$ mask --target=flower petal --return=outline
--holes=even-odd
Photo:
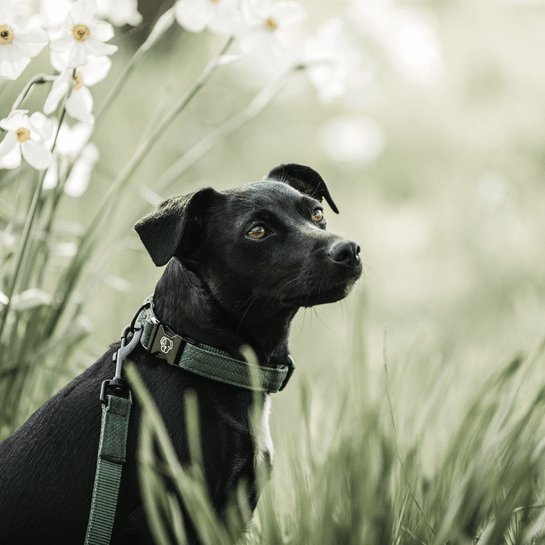
[[[47,29],[61,24],[69,15],[70,10],[72,6],[72,0],[41,0],[39,3],[39,13],[37,17],[43,27]]]
[[[45,145],[29,140],[21,145],[21,149],[23,157],[31,166],[38,170],[44,170],[49,166],[51,159],[51,152],[47,149]]]
[[[0,2],[0,24],[4,24],[11,20],[12,2],[11,0],[3,0],[1,1]]]
[[[142,22],[142,16],[138,11],[137,0],[118,0],[114,3],[110,0],[97,0],[98,15],[103,18],[107,18],[116,26],[121,26],[128,24],[132,26],[136,26]]]
[[[58,184],[58,167],[57,160],[54,159],[50,164],[45,175],[43,183],[43,190],[49,190],[55,188]]]
[[[60,154],[72,158],[76,156],[88,141],[91,135],[93,129],[92,125],[82,123],[78,123],[71,127],[67,123],[63,123],[59,131],[57,142],[56,151]]]
[[[91,35],[85,42],[88,54],[97,57],[105,56],[106,55],[110,55],[116,52],[118,48],[116,45],[107,44],[100,41]]]
[[[81,66],[78,70],[79,73],[85,86],[92,86],[106,78],[112,66],[112,62],[110,58],[104,55],[103,57],[91,58],[87,64]]]
[[[29,120],[29,124],[31,129],[31,133],[37,133],[42,141],[48,141],[53,135],[53,122],[46,116],[39,112],[35,112],[30,116]]]
[[[17,144],[17,138],[15,132],[11,131],[6,134],[3,140],[0,144],[0,158],[10,153]]]
[[[264,28],[240,36],[239,40],[241,49],[248,54],[259,54],[259,58],[272,59],[278,57],[283,51],[275,33],[274,33]]]
[[[91,0],[79,0],[74,3],[70,12],[70,16],[75,24],[88,24],[92,23],[95,13],[96,9],[95,2]]]
[[[13,150],[0,158],[0,168],[7,169],[13,169],[19,167],[21,163],[21,146],[17,145],[12,149]]]
[[[104,42],[110,40],[114,35],[114,31],[112,26],[110,23],[99,21],[94,24],[91,30],[92,35],[99,40]]]
[[[40,28],[33,28],[24,30],[18,29],[15,35],[14,41],[20,48],[24,50],[27,56],[32,57],[36,56],[47,44],[49,40],[48,34]]]
[[[79,197],[86,191],[91,177],[92,171],[98,159],[99,153],[97,148],[93,143],[89,143],[84,149],[80,157],[73,166],[64,188],[65,193],[73,197]]]
[[[269,16],[271,12],[272,0],[241,0],[241,7],[242,13],[245,19],[249,23],[256,23]]]
[[[68,68],[70,68],[68,64],[69,53],[69,49],[61,52],[57,51],[50,50],[50,61],[54,69],[58,72],[62,72]]]
[[[299,2],[289,1],[282,1],[273,3],[271,10],[271,15],[278,23],[281,27],[291,26],[300,22],[305,18],[306,12],[304,8]]]
[[[51,39],[50,44],[50,50],[57,52],[61,52],[65,51],[71,47],[74,43],[73,37],[67,34],[64,34],[60,36]]]
[[[242,22],[241,14],[236,5],[230,5],[227,0],[221,0],[214,12],[213,16],[208,23],[209,30],[215,33],[226,35],[230,35],[235,33]]]
[[[0,46],[0,78],[10,79],[11,80],[16,80],[30,62],[30,58],[26,55],[22,54],[13,42],[12,44]]]
[[[204,30],[213,15],[213,8],[212,3],[208,0],[179,0],[175,6],[175,14],[177,22],[188,31],[193,32],[200,32]]]
[[[29,128],[29,119],[27,110],[13,110],[8,117],[0,121],[0,127],[5,130],[14,131],[21,127]]]
[[[89,55],[89,50],[87,44],[89,42],[90,38],[85,42],[79,42],[73,41],[73,45],[68,49],[68,53],[67,62],[68,66],[73,68],[78,67],[86,63],[88,59]]]
[[[83,86],[79,89],[74,89],[71,93],[65,104],[67,113],[73,118],[86,123],[93,123],[94,119],[92,114],[93,104],[93,99],[88,87]]]
[[[53,83],[50,92],[47,97],[43,109],[46,114],[50,114],[54,112],[62,98],[66,95],[70,87],[70,81],[71,75],[70,71],[65,71],[58,76]]]

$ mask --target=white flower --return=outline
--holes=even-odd
[[[92,143],[88,143],[92,130],[92,126],[83,123],[79,123],[71,127],[63,123],[57,138],[56,155],[47,172],[44,181],[44,189],[52,189],[57,186],[59,178],[68,175],[64,188],[65,193],[73,197],[79,197],[84,193],[88,186],[93,169],[99,157],[98,148]]]
[[[114,36],[113,27],[108,23],[96,20],[94,16],[97,9],[93,0],[79,0],[73,5],[69,15],[65,20],[58,36],[52,34],[50,47],[52,51],[63,54],[66,67],[77,67],[87,63],[90,56],[99,57],[112,54],[117,50],[117,46],[105,43]]]
[[[33,167],[39,170],[47,168],[51,159],[51,154],[48,143],[53,131],[53,123],[41,113],[35,112],[29,117],[26,110],[14,110],[7,118],[0,121],[0,127],[8,132],[0,144],[0,168],[17,168],[21,162],[21,156]]]
[[[241,22],[241,15],[237,6],[237,0],[178,0],[175,6],[175,14],[177,22],[188,31],[193,32],[201,32],[207,28],[214,33],[223,34],[233,34]]]
[[[305,45],[302,63],[308,66],[307,73],[311,82],[315,87],[322,101],[328,102],[346,93],[347,84],[349,79],[353,80],[359,71],[360,57],[356,50],[349,42],[343,22],[339,18],[334,18],[321,25],[314,36],[309,39]]]
[[[13,80],[17,79],[29,63],[31,58],[35,56],[44,48],[48,41],[48,36],[41,28],[23,29],[14,23],[12,13],[12,2],[9,0],[0,0],[0,78]]]
[[[413,80],[423,83],[432,83],[440,77],[444,68],[440,41],[432,19],[426,10],[412,10],[398,5],[391,0],[384,0],[372,2],[362,2],[353,0],[353,14],[360,22],[366,35],[373,37],[380,43],[391,57],[394,67]]]
[[[287,30],[304,19],[305,11],[301,4],[291,0],[275,2],[271,0],[242,0],[242,10],[247,26],[240,34],[239,41],[242,49],[248,53],[257,53],[269,57],[273,57],[284,52],[287,45]]]
[[[99,156],[98,148],[93,143],[89,143],[83,149],[78,159],[73,166],[66,182],[64,189],[65,193],[73,197],[80,197],[86,191],[94,168]]]
[[[52,300],[52,296],[43,290],[36,288],[30,288],[18,294],[15,294],[12,299],[12,308],[17,311],[26,311],[41,306],[47,306],[51,304]]]
[[[72,0],[17,0],[13,5],[13,14],[17,22],[23,22],[27,25],[38,26],[44,28],[50,28],[61,23],[65,19],[69,12],[72,5]]]
[[[100,57],[98,58],[90,58],[88,63],[75,69],[69,68],[61,72],[54,82],[44,105],[44,113],[49,114],[54,112],[62,98],[70,91],[70,93],[65,103],[66,110],[69,115],[74,118],[85,123],[94,123],[94,118],[92,114],[93,104],[93,98],[88,88],[105,79],[111,67],[111,60],[107,57]],[[52,62],[55,63],[55,57],[52,55]]]
[[[138,11],[137,0],[96,0],[98,17],[107,19],[116,26],[121,26],[128,24],[132,26],[136,26],[142,22],[142,16]]]

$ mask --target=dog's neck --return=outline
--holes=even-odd
[[[288,344],[289,326],[295,312],[270,310],[266,313],[256,305],[252,308],[241,309],[240,314],[234,309],[224,308],[213,297],[207,285],[194,273],[186,268],[178,260],[172,259],[156,287],[154,295],[154,311],[161,322],[167,325],[177,333],[186,335],[198,341],[224,350],[236,357],[241,357],[240,347],[247,344],[252,348],[261,364],[272,366],[285,364],[289,357]]]

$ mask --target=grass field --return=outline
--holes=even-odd
[[[92,88],[97,118],[92,139],[101,154],[86,192],[77,198],[66,193],[67,171],[55,188],[43,189],[40,174],[28,166],[0,172],[0,438],[6,437],[62,385],[93,362],[118,335],[143,299],[151,293],[159,275],[131,228],[165,196],[211,185],[221,190],[260,178],[281,162],[307,163],[324,175],[342,214],[327,211],[328,229],[357,240],[363,248],[364,275],[346,301],[300,312],[292,326],[291,347],[298,368],[288,389],[273,398],[272,433],[276,449],[275,467],[244,541],[250,544],[326,544],[525,545],[545,543],[545,268],[544,159],[545,65],[540,54],[545,45],[545,5],[541,2],[455,1],[340,3],[304,1],[312,30],[335,15],[344,21],[344,33],[361,57],[346,83],[346,94],[323,104],[303,69],[265,74],[268,63],[225,58],[208,65],[230,41],[225,37],[184,32],[174,22],[142,50],[146,32],[116,29],[117,52],[109,78]],[[166,513],[182,542],[179,515],[156,477],[158,468],[149,443],[157,439],[168,454],[169,447],[151,406],[143,436],[142,461],[151,514]],[[217,525],[200,490],[198,469],[182,474],[174,461],[169,465],[186,497],[205,544],[231,543],[238,519],[233,515],[231,530]],[[6,117],[25,83],[37,72],[52,72],[47,55],[40,54],[17,82],[2,82],[0,98],[2,117]],[[36,85],[22,105],[30,110],[41,110],[50,83]],[[53,117],[73,125],[60,104]],[[162,524],[154,525],[161,543]]]

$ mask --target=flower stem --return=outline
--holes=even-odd
[[[12,301],[20,274],[22,264],[29,244],[31,231],[34,223],[43,188],[43,184],[47,170],[45,170],[38,175],[38,181],[26,218],[22,236],[22,241],[8,289],[6,294],[9,299],[3,309],[2,315],[0,319],[0,346],[3,335],[8,315],[11,307]],[[63,106],[52,145],[51,152],[55,149],[59,132],[66,114],[66,110],[63,103]]]
[[[23,102],[31,92],[35,85],[50,82],[55,80],[55,76],[46,74],[37,74],[30,79],[24,87],[21,92],[16,99],[12,106],[11,111],[16,110],[20,107]]]
[[[230,37],[221,50],[205,68],[189,92],[178,100],[149,134],[145,137],[124,167],[112,183],[99,205],[95,214],[81,239],[77,252],[58,285],[63,287],[63,294],[70,293],[76,282],[86,257],[91,251],[102,226],[114,206],[118,204],[119,194],[127,184],[131,176],[160,138],[176,118],[206,84],[221,64],[222,57],[233,43],[234,38]],[[60,302],[48,330],[48,335],[52,333],[68,302],[68,298],[57,291],[55,299]]]
[[[230,38],[221,51],[206,67],[191,90],[176,103],[170,111],[165,114],[163,118],[140,144],[128,162],[115,179],[104,197],[81,242],[80,248],[84,248],[87,243],[91,242],[100,224],[108,211],[116,201],[117,195],[124,187],[133,173],[174,120],[185,108],[201,89],[203,88],[220,64],[220,60],[232,43],[234,38]]]
[[[8,299],[6,305],[4,306],[0,323],[0,341],[11,305],[21,267],[26,251],[30,236],[31,229],[34,221],[39,200],[41,195],[43,183],[43,175],[39,174],[37,185],[33,195],[29,210],[26,217],[22,237],[22,243],[17,257],[14,271],[10,279],[6,295]]]
[[[223,123],[215,130],[196,143],[165,171],[159,178],[154,189],[159,194],[164,191],[188,169],[218,143],[256,117],[285,87],[293,75],[305,67],[295,66],[289,70],[282,76],[260,91],[247,106]]]
[[[133,55],[121,74],[110,89],[106,97],[97,111],[95,115],[95,120],[98,121],[106,112],[124,86],[132,72],[137,68],[144,58],[146,54],[159,40],[162,36],[174,22],[174,8],[170,8],[160,16],[147,38],[139,47]]]

